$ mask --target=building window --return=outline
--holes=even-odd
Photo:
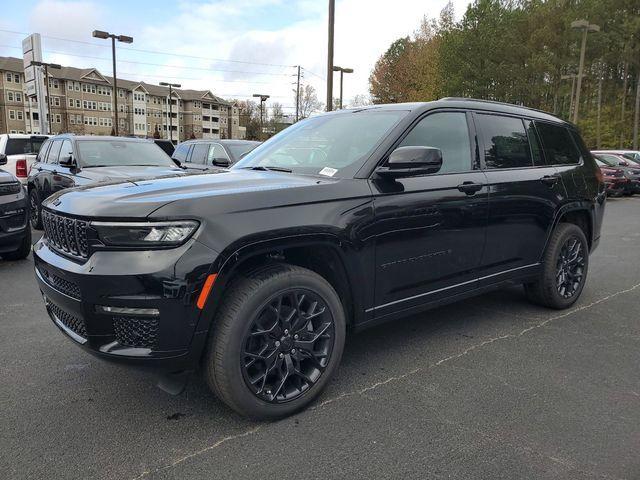
[[[15,100],[18,102],[22,102],[22,94],[20,92],[16,92],[15,95]]]
[[[12,74],[10,73],[6,73],[6,82],[11,83],[12,81]]]
[[[81,86],[80,82],[74,82],[75,91],[78,91],[78,93],[81,89],[80,84]]]
[[[15,110],[10,110],[8,111],[9,115],[9,119],[11,120],[15,120]]]
[[[66,82],[67,88],[68,91],[72,91],[73,89],[73,82],[69,81]]]
[[[68,104],[71,109],[74,105],[74,100],[71,98],[69,98],[68,100]]]
[[[14,82],[16,83],[20,83],[20,74],[14,74]]]
[[[70,115],[69,118],[69,123],[73,125],[75,125],[75,115]]]
[[[6,95],[7,99],[7,101],[14,101],[14,95],[12,91],[7,91]]]
[[[81,108],[81,100],[77,99],[75,100],[76,106],[76,108]]]
[[[57,107],[61,106],[60,105],[60,98],[58,97],[53,97],[53,105]]]
[[[59,114],[55,114],[54,119],[55,117],[55,123],[61,123],[61,115]]]
[[[16,112],[17,114],[17,119],[21,121],[24,119],[23,111],[20,111],[20,110]]]

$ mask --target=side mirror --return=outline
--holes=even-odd
[[[395,177],[405,177],[423,175],[437,173],[442,166],[442,153],[440,149],[432,147],[422,146],[407,146],[403,147],[399,147],[390,154],[386,166],[378,167],[376,173],[382,176]]]
[[[4,165],[7,164],[7,158],[6,154],[2,153],[0,153],[0,165]]]
[[[229,159],[225,158],[214,158],[212,164],[213,162],[213,165],[221,167],[225,167],[225,168],[230,166],[230,162]]]
[[[76,162],[73,158],[72,154],[68,154],[61,157],[60,158],[58,164],[63,167],[72,168],[76,166]]]

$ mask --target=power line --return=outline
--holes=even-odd
[[[273,63],[246,61],[242,60],[224,59],[215,58],[184,54],[180,54],[150,50],[127,47],[119,47],[119,50],[130,51],[155,54],[160,55],[174,56],[184,58],[190,58],[213,61],[256,65],[280,67],[292,68],[296,66],[293,65],[277,64]],[[108,45],[85,41],[44,35],[42,37],[54,40],[63,41],[94,46],[104,48],[110,48]],[[29,33],[2,29],[0,29],[0,32],[21,35],[30,35]]]

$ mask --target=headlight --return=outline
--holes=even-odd
[[[199,225],[198,221],[186,220],[179,221],[155,222],[91,222],[91,226],[95,229],[101,242],[106,246],[139,247],[151,247],[155,246],[164,247],[177,246],[183,244],[195,231]]]

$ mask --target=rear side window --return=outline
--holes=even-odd
[[[484,153],[486,168],[491,169],[518,168],[529,167],[533,166],[528,138],[522,120],[518,118],[495,115],[479,114],[475,117],[483,140],[484,148]]]
[[[172,158],[173,158],[181,162],[185,162],[186,160],[190,145],[191,144],[182,144],[177,147],[172,156]]]
[[[26,154],[37,154],[46,138],[46,137],[35,137],[31,138],[8,138],[5,150],[5,155]]]
[[[61,140],[56,140],[52,142],[52,145],[48,153],[46,163],[51,164],[55,164],[58,160],[58,156],[61,148],[62,142]]]
[[[462,112],[442,112],[429,115],[420,121],[400,144],[400,146],[426,146],[440,149],[442,153],[443,163],[442,167],[438,173],[446,173],[463,172],[472,170],[470,142],[466,114]]]
[[[529,144],[531,149],[531,153],[534,165],[539,166],[544,164],[540,142],[533,122],[525,119],[525,123]]]
[[[190,160],[191,162],[201,164],[205,164],[206,162],[209,149],[209,145],[204,143],[199,143],[194,145]]]
[[[536,122],[536,127],[541,139],[547,163],[551,165],[579,164],[581,156],[567,128],[561,126],[543,122]]]
[[[44,143],[44,145],[40,149],[36,158],[36,162],[45,163],[46,159],[47,152],[52,142],[48,141]]]

